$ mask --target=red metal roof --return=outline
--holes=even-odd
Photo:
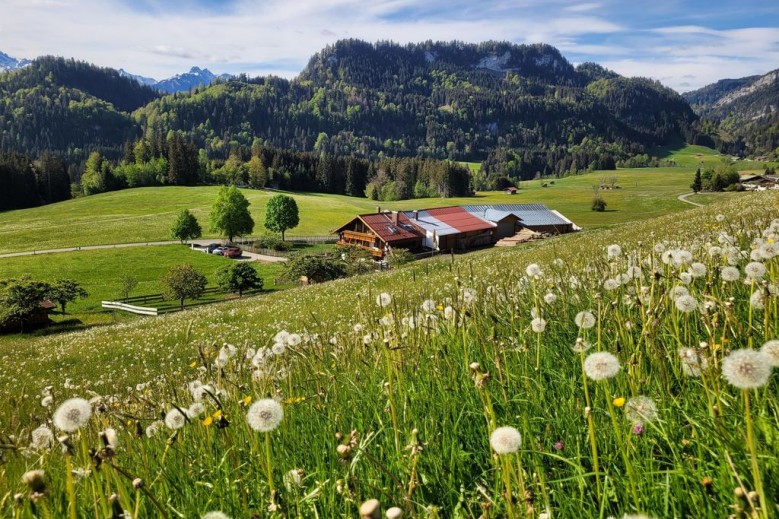
[[[457,206],[432,209],[425,210],[429,215],[461,232],[467,232],[493,229],[497,226],[470,213],[461,207]]]
[[[372,229],[384,242],[389,243],[407,240],[420,239],[421,235],[406,216],[402,214],[398,214],[398,224],[393,223],[393,215],[390,213],[373,213],[369,214],[360,215],[360,217],[370,229]]]

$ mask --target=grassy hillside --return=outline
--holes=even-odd
[[[377,497],[384,509],[398,505],[411,517],[536,517],[543,511],[554,517],[608,517],[641,512],[654,517],[717,517],[758,506],[758,517],[774,515],[779,486],[779,399],[769,366],[779,355],[758,354],[752,370],[729,370],[731,350],[754,348],[779,337],[779,310],[774,287],[779,279],[775,242],[779,239],[779,196],[762,192],[701,209],[542,242],[513,250],[491,250],[447,260],[417,263],[395,272],[334,282],[127,324],[0,346],[0,357],[10,369],[0,380],[0,437],[9,439],[0,496],[28,492],[20,480],[24,470],[45,469],[46,496],[36,501],[54,516],[65,516],[69,503],[84,514],[107,515],[118,508],[143,515],[196,517],[217,508],[232,517],[268,514],[308,517],[354,517],[361,502]],[[92,405],[101,411],[70,439],[76,447],[71,460],[58,447],[30,446],[30,430],[50,422],[54,409],[69,397],[96,398]],[[284,411],[279,427],[265,434],[251,429],[247,406],[264,398],[277,398]],[[584,359],[597,350],[614,354],[620,369],[609,370]],[[516,427],[521,443],[489,441],[500,426]],[[729,384],[758,374],[762,388],[745,392]],[[71,466],[93,469],[80,477],[70,498],[67,488]],[[108,426],[116,431],[120,443],[106,447],[97,434]],[[723,265],[734,265],[741,281],[724,283]],[[87,457],[87,448],[97,448],[102,463],[98,471]],[[583,326],[576,315],[591,310],[595,327]],[[22,496],[20,516],[32,516],[32,505]],[[251,419],[255,426],[273,420],[272,411]],[[8,497],[0,502],[3,515],[14,515]],[[752,504],[733,493],[756,491]],[[113,506],[105,497],[107,488],[117,495]],[[164,414],[173,429],[156,423]],[[753,261],[740,251],[758,250]],[[747,272],[760,278],[742,283]]]
[[[325,235],[356,214],[374,211],[377,204],[390,209],[409,209],[461,204],[505,203],[543,203],[560,211],[582,227],[602,227],[624,222],[640,220],[673,212],[687,210],[690,206],[676,200],[676,195],[689,191],[693,173],[687,168],[652,168],[588,174],[560,179],[541,187],[541,181],[521,182],[521,192],[513,196],[500,193],[481,193],[475,198],[449,199],[421,199],[388,203],[379,203],[363,198],[307,193],[293,193],[300,209],[300,225],[287,235]],[[0,253],[72,246],[169,240],[169,228],[176,213],[184,208],[191,209],[207,233],[209,209],[216,198],[217,187],[169,187],[131,189],[97,195],[36,208],[0,213]],[[616,175],[621,189],[603,192],[609,208],[605,213],[591,212],[592,186],[601,183],[602,177]],[[255,220],[255,235],[262,234],[265,204],[274,193],[269,191],[243,190],[251,204],[250,209]]]

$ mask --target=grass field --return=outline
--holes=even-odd
[[[669,168],[626,169],[613,172],[595,172],[546,182],[548,187],[542,189],[540,181],[522,181],[518,195],[506,195],[502,192],[480,193],[474,198],[443,199],[439,198],[380,203],[362,198],[309,193],[293,193],[300,209],[300,225],[288,235],[320,235],[327,234],[356,214],[374,211],[377,205],[390,209],[411,209],[449,205],[500,203],[543,203],[561,212],[583,228],[602,227],[691,209],[689,205],[676,200],[676,196],[688,191],[698,154],[711,160],[713,152],[705,148],[688,147],[670,156],[679,160],[684,166]],[[218,187],[158,187],[133,189],[97,195],[37,208],[0,213],[0,253],[73,246],[154,241],[169,239],[169,228],[176,213],[185,207],[192,211],[207,232],[209,210],[216,197]],[[608,206],[606,213],[591,212],[592,187],[601,183],[602,177],[616,175],[621,189],[602,192]],[[262,234],[265,203],[274,193],[269,191],[243,190],[251,204],[250,209],[255,220],[255,235]]]
[[[130,323],[0,346],[0,359],[7,368],[0,380],[0,438],[4,439],[0,516],[32,517],[105,516],[126,511],[133,517],[198,517],[217,509],[232,517],[357,517],[360,503],[375,497],[384,509],[398,505],[407,517],[597,517],[644,514],[648,517],[774,517],[779,511],[779,394],[776,389],[779,352],[756,353],[765,342],[779,338],[779,301],[772,288],[778,283],[779,195],[757,193],[672,215],[505,249],[414,263],[397,271],[321,284]],[[70,429],[71,457],[56,444],[31,440],[31,431],[41,426]],[[52,418],[57,407],[72,396],[92,399],[93,417],[78,413]],[[46,491],[33,502],[21,475],[31,469],[45,470]],[[736,350],[752,350],[751,369],[731,368]],[[248,405],[274,398],[284,413],[260,412]],[[738,281],[726,282],[723,266],[734,266]],[[576,316],[591,311],[591,325]],[[747,379],[756,389],[740,389]]]
[[[211,286],[215,284],[215,271],[233,260],[192,250],[182,244],[157,246],[58,253],[54,254],[4,258],[0,260],[0,278],[17,277],[28,274],[38,281],[53,281],[59,278],[75,279],[88,291],[89,296],[68,305],[67,315],[53,314],[54,322],[79,320],[87,324],[113,322],[112,313],[101,308],[101,300],[115,300],[120,297],[120,278],[125,275],[133,275],[139,282],[132,295],[157,294],[163,291],[158,279],[170,268],[181,263],[188,263],[207,277]],[[275,281],[283,268],[278,264],[252,263],[263,279],[265,289],[272,290],[276,288]]]

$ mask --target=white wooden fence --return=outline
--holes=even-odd
[[[102,308],[126,311],[135,314],[157,316],[158,314],[158,309],[156,308],[135,306],[124,303],[111,301],[102,301]]]

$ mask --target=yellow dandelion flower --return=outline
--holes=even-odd
[[[243,404],[247,405],[251,403],[252,399],[252,397],[250,396],[245,396],[242,400]]]
[[[196,368],[197,366],[197,361],[194,361],[188,365],[190,366],[188,367],[192,368]]]
[[[624,406],[627,400],[623,397],[619,397],[614,399],[613,399],[612,403],[615,407],[619,407],[620,408]]]
[[[216,411],[212,414],[212,416],[215,420],[221,416],[222,416],[222,410],[220,409]]]
[[[203,425],[207,427],[212,425],[213,424],[213,420],[211,416],[207,416],[202,422]]]

